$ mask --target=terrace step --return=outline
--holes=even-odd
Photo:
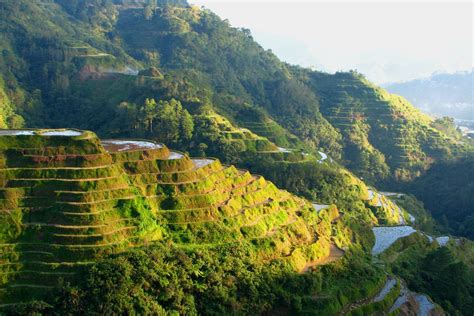
[[[217,160],[206,158],[191,158],[182,153],[171,151],[163,145],[139,140],[101,142],[93,136],[93,141],[80,140],[86,148],[77,145],[69,154],[59,147],[23,149],[6,153],[9,157],[3,161],[5,168],[0,173],[4,176],[0,183],[0,202],[3,206],[0,216],[7,219],[18,232],[18,237],[7,243],[0,244],[0,271],[14,281],[9,284],[19,286],[17,292],[48,293],[46,288],[34,288],[35,284],[54,285],[59,278],[74,278],[82,266],[93,264],[100,257],[157,242],[162,233],[178,244],[186,239],[187,247],[210,247],[217,244],[248,242],[254,250],[265,258],[282,257],[298,247],[310,244],[315,237],[313,224],[307,224],[301,218],[311,207],[289,193],[280,190],[260,176],[253,176],[247,171],[223,165]],[[271,151],[268,140],[252,136],[251,142],[264,141],[268,143],[252,144]],[[16,225],[15,216],[21,216],[20,224]],[[171,204],[162,203],[164,199],[170,199]],[[42,283],[35,283],[35,278],[42,279]],[[17,147],[30,147],[20,143]]]
[[[131,221],[133,219],[117,219],[119,220],[112,221],[108,221],[107,224],[91,225],[63,225],[59,224],[39,223],[32,222],[26,223],[22,223],[22,225],[27,226],[51,227],[64,229],[73,230],[80,229],[101,228],[108,227],[112,226],[110,224],[121,222]]]

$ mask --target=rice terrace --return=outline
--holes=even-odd
[[[355,1],[102,0],[0,0],[0,315],[182,315],[473,316],[474,304],[474,87],[472,22],[474,11],[473,1]]]

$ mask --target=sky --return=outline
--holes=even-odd
[[[451,72],[471,70],[474,64],[474,50],[473,29],[474,1],[457,2],[453,1],[375,1],[363,1],[279,0],[189,0],[190,3],[208,8],[224,19],[228,19],[232,26],[248,28],[256,41],[266,49],[270,49],[281,59],[287,62],[328,72],[357,70],[376,83],[380,84],[427,77],[436,72]]]

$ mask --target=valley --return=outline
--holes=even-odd
[[[473,142],[456,128],[454,120],[427,116],[404,98],[377,86],[357,71],[329,73],[288,64],[256,42],[249,30],[237,28],[208,9],[179,0],[0,0],[0,314],[64,314],[247,315],[470,315],[474,309],[474,232]]]

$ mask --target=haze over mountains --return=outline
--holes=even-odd
[[[282,61],[314,69],[330,72],[356,70],[364,74],[368,79],[377,84],[410,80],[429,76],[436,71],[452,72],[471,69],[473,64],[472,49],[472,3],[468,1],[438,1],[434,2],[420,1],[325,1],[313,0],[296,2],[263,0],[257,1],[195,0],[190,3],[206,6],[223,19],[229,19],[231,26],[251,29],[254,39],[266,49],[271,49]],[[403,16],[403,23],[400,22],[399,16]]]
[[[447,73],[441,73],[435,74],[428,78],[413,80],[405,82],[386,84],[383,86],[389,91],[404,96],[417,107],[427,113],[438,116],[447,116],[452,117],[458,120],[465,120],[474,121],[474,70],[449,74]]]

